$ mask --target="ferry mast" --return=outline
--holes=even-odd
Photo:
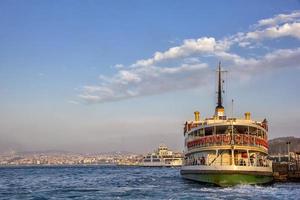
[[[221,119],[225,117],[225,112],[224,108],[222,104],[222,77],[221,72],[222,74],[221,67],[221,62],[219,62],[218,73],[218,81],[217,98],[217,105],[215,109],[215,116],[217,119]]]

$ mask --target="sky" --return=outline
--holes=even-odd
[[[213,116],[215,105],[215,69],[220,61],[225,71],[226,91],[224,102],[226,115],[231,115],[231,99],[234,99],[233,116],[242,117],[244,112],[251,112],[253,119],[260,120],[267,118],[269,122],[269,138],[288,136],[300,137],[300,96],[299,92],[300,76],[300,1],[293,0],[251,1],[191,1],[166,0],[162,1],[121,1],[63,0],[59,1],[19,0],[1,0],[0,5],[0,151],[29,151],[60,150],[85,153],[91,153],[115,151],[126,151],[144,153],[152,150],[162,143],[167,145],[172,149],[181,151],[183,147],[183,125],[185,121],[193,119],[193,112],[198,110],[202,118]]]

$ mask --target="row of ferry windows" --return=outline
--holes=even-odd
[[[197,152],[184,157],[185,166],[186,165],[229,165],[233,164],[231,158],[232,154],[231,150],[219,150],[218,152],[214,151]],[[251,166],[264,167],[268,167],[272,164],[267,160],[267,155],[260,152],[254,151],[249,151],[247,154],[247,150],[233,150],[233,156],[234,165],[241,166]]]
[[[189,134],[189,137],[200,137],[218,134],[231,134],[232,132],[232,126],[215,126],[213,127],[208,127],[199,129],[194,131]],[[244,126],[238,125],[240,126],[235,125],[234,127],[233,125],[233,134],[248,134],[260,137],[266,139],[267,139],[267,136],[264,130],[261,130],[261,129],[249,126]]]

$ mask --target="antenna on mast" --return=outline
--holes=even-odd
[[[226,72],[221,70],[221,62],[219,62],[218,71],[217,69],[218,79],[217,98],[217,105],[215,109],[215,117],[217,118],[221,118],[225,117],[225,112],[224,108],[222,104],[223,104],[222,93],[224,92],[222,86],[223,82],[222,77],[222,72]]]
[[[218,97],[217,108],[224,108],[222,105],[222,85],[221,70],[221,62],[219,62],[218,73],[218,90],[217,94],[218,92]]]

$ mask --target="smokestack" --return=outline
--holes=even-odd
[[[200,121],[200,112],[199,111],[195,111],[194,113],[195,121]]]
[[[251,113],[249,112],[247,112],[243,115],[245,115],[245,120],[250,120],[251,118]]]

